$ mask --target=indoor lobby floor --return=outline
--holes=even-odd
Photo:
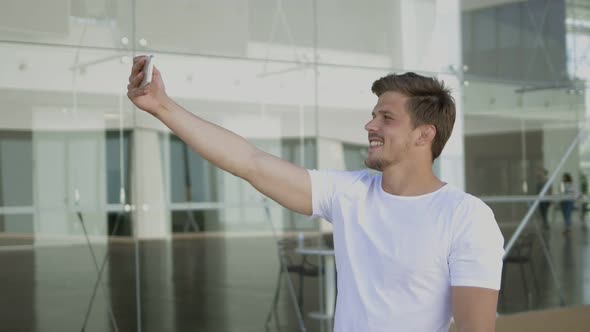
[[[103,278],[104,282],[95,295],[92,308],[88,310],[97,274],[88,245],[80,244],[36,246],[33,251],[29,240],[4,234],[0,238],[0,331],[81,331],[86,319],[86,331],[196,331],[219,332],[257,332],[265,330],[265,322],[274,294],[278,270],[277,245],[270,235],[234,236],[179,236],[170,241],[153,240],[140,242],[137,248],[134,241],[114,239],[109,246],[110,257],[105,266]],[[555,223],[550,230],[543,233],[547,243],[566,306],[590,304],[590,233],[578,222],[569,236],[563,236],[560,223]],[[534,285],[531,272],[526,265],[524,279],[519,264],[507,266],[503,293],[500,298],[499,311],[501,315],[524,311],[558,307],[560,301],[557,289],[537,241],[532,258],[538,289]],[[304,312],[307,331],[321,331],[319,322],[310,318],[307,313],[318,310],[318,282],[316,277],[305,278]],[[296,320],[284,282],[277,310],[281,318],[279,324],[272,323],[270,331],[298,331]],[[92,244],[100,265],[107,251],[105,245]],[[116,328],[112,323],[109,309],[112,309]],[[525,283],[529,286],[530,294],[523,287]],[[292,279],[298,288],[297,277]]]

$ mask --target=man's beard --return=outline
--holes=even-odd
[[[400,157],[408,154],[410,149],[410,142],[406,141],[403,146],[401,151],[396,152],[392,159],[387,159],[382,155],[377,156],[372,159],[368,156],[364,163],[367,168],[382,172],[384,169],[401,161]]]
[[[389,163],[387,163],[382,159],[381,158],[375,159],[371,159],[367,158],[364,162],[364,163],[367,168],[379,171],[382,171],[384,167]]]

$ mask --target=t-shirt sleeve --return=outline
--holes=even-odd
[[[498,290],[500,286],[504,250],[503,248],[504,240],[492,211],[485,203],[474,197],[468,197],[459,205],[455,214],[454,227],[449,259],[449,265],[451,281],[451,286],[467,286],[488,288]]]
[[[354,181],[361,172],[334,171],[320,170],[308,170],[311,179],[312,195],[312,208],[313,210],[312,217],[319,217],[331,222],[332,220],[332,204],[334,196],[337,192],[348,184]]]

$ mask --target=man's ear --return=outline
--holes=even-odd
[[[418,146],[419,145],[424,145],[431,144],[435,137],[436,133],[436,127],[433,125],[427,124],[429,125],[422,125],[420,129],[420,135],[417,141]]]

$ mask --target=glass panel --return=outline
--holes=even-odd
[[[395,55],[396,47],[397,30],[395,26],[400,19],[399,10],[392,1],[372,0],[367,2],[345,1],[316,1],[318,30],[317,37],[318,55],[320,63],[329,63],[347,65],[355,65],[375,67],[386,67],[392,65],[392,59]]]
[[[313,96],[313,76],[309,69],[291,70],[291,64],[272,62],[262,63],[251,61],[216,58],[190,57],[163,55],[157,60],[166,82],[171,81],[174,89],[168,89],[184,106],[195,114],[238,133],[262,150],[312,169],[315,164],[315,143],[311,137],[314,133]],[[260,220],[265,213],[261,207],[263,196],[248,183],[217,168],[196,154],[175,136],[171,135],[169,139],[164,138],[159,141],[165,145],[168,169],[170,202],[172,209],[172,228],[174,232],[201,231],[268,230],[268,223],[256,225],[249,224],[246,219]],[[284,217],[292,221],[283,226],[288,228],[309,227],[310,223],[305,222],[295,226],[294,221],[303,218],[287,212]],[[183,65],[194,68],[195,77],[178,77]],[[258,213],[241,211],[232,206],[258,209]],[[212,77],[217,77],[214,82],[219,91],[210,87]],[[197,89],[198,93],[194,93],[194,86],[203,87]],[[233,68],[230,72],[223,68]]]
[[[2,213],[0,215],[0,233],[33,234],[33,186],[31,174],[33,165],[32,160],[32,154],[31,133],[26,131],[12,131],[2,130],[0,133],[0,196]]]
[[[578,134],[578,121],[585,109],[583,96],[568,93],[568,89],[544,89],[523,91],[518,82],[511,84],[471,80],[465,91],[465,171],[467,191],[480,197],[491,206],[502,229],[507,243],[518,225],[528,212],[542,186],[540,175],[545,168],[550,175],[557,171],[557,177],[553,185],[553,194],[557,195],[563,172],[569,172],[576,178],[575,183],[579,183],[578,178],[580,171],[580,156],[576,148],[560,170],[556,170],[565,152]],[[505,286],[498,309],[503,313],[559,306],[559,299],[556,286],[539,285],[540,291],[528,298],[521,288]],[[561,252],[555,250],[563,246],[562,225],[558,215],[553,214],[551,218],[551,228],[546,229],[544,235],[552,237],[546,239],[552,255],[554,267],[559,275],[563,274],[560,284],[566,291],[573,285],[564,279],[568,276],[574,277],[576,272],[563,265]],[[533,254],[540,261],[533,267],[539,270],[549,268],[538,241]],[[521,276],[514,272],[507,272],[506,285],[521,283]],[[541,221],[535,212],[532,222],[524,231],[538,237],[534,224]],[[577,297],[565,297],[567,305],[582,304]],[[549,273],[540,282],[546,284],[554,284]],[[555,211],[559,210],[559,199],[555,198]],[[512,269],[508,260],[505,269]]]
[[[566,79],[565,24],[566,1],[535,1],[531,0],[476,6],[462,12],[462,25],[464,42],[463,51],[463,62],[470,69],[468,74],[503,80],[517,80],[542,82],[547,81],[558,82]]]
[[[584,127],[588,111],[584,52],[588,34],[583,23],[587,5],[586,1],[522,1],[484,6],[462,11],[464,35],[463,55],[469,69],[465,77],[469,85],[464,88],[465,130],[465,174],[467,191],[481,198],[492,207],[510,250],[505,259],[503,283],[498,309],[501,314],[543,309],[588,304],[588,296],[583,292],[585,279],[582,271],[587,268],[583,261],[586,237],[586,216],[587,204],[582,200],[574,200],[571,222],[566,221],[571,200],[565,192],[568,187],[579,193],[588,192],[584,180],[588,170],[586,149],[587,139],[576,141]],[[553,181],[537,209],[530,211],[546,181]],[[511,239],[520,223],[530,215],[530,222],[512,246]],[[573,184],[567,186],[564,182],[566,172],[572,176]],[[480,39],[489,37],[492,42],[488,43]],[[482,41],[481,47],[477,47],[477,40]],[[565,155],[571,146],[571,155]]]
[[[274,284],[278,267],[277,256],[277,239],[292,238],[301,230],[307,237],[318,237],[318,223],[288,211],[271,201],[265,202],[262,195],[247,182],[212,165],[194,152],[150,116],[140,112],[136,117],[143,139],[134,136],[138,145],[144,144],[143,160],[133,169],[138,177],[136,196],[152,197],[162,192],[166,207],[161,216],[137,213],[137,222],[140,256],[142,293],[140,297],[142,326],[146,330],[160,330],[208,327],[258,331],[262,320],[250,317],[263,317],[271,304]],[[189,111],[200,117],[237,133],[262,150],[305,167],[316,168],[314,97],[314,75],[311,69],[298,66],[297,62],[255,61],[250,59],[156,53],[156,65],[162,73],[168,94]],[[243,300],[259,297],[262,305],[244,310]],[[153,164],[161,168],[162,179],[158,178],[160,171],[152,168]],[[138,197],[137,206],[142,206],[144,198]],[[148,135],[158,139],[146,141]],[[227,284],[240,285],[228,289]],[[146,171],[148,163],[153,170]]]
[[[252,58],[266,60],[286,60],[294,63],[289,66],[299,66],[309,62],[311,58],[312,37],[313,27],[312,2],[308,0],[295,2],[289,1],[263,0],[246,2],[234,0],[226,0],[222,2],[210,0],[191,1],[173,0],[165,3],[158,1],[141,1],[136,3],[136,25],[138,49],[140,51],[225,56],[240,58]],[[174,22],[174,24],[154,24],[154,22]]]
[[[261,149],[309,169],[363,169],[367,143],[364,128],[376,99],[369,89],[374,80],[391,72],[416,71],[443,79],[453,88],[458,105],[458,123],[442,157],[433,166],[438,175],[486,201],[493,209],[508,243],[544,183],[543,170],[555,175],[545,224],[538,210],[525,233],[537,234],[532,257],[538,292],[530,274],[524,276],[508,262],[499,307],[500,314],[589,303],[590,296],[584,284],[587,202],[575,200],[570,234],[561,234],[567,224],[564,172],[571,173],[575,190],[587,194],[586,176],[590,173],[590,141],[584,137],[559,169],[565,150],[586,126],[590,4],[587,0],[469,1],[284,1],[280,0],[240,1],[59,1],[48,4],[12,0],[0,14],[0,100],[3,106],[0,124],[0,265],[14,267],[0,276],[0,320],[8,330],[98,330],[144,331],[220,330],[258,331],[272,303],[279,264],[277,258],[279,239],[296,241],[301,233],[307,246],[330,245],[330,225],[287,211],[274,202],[268,201],[245,181],[215,167],[191,150],[152,116],[133,109],[125,95],[132,54],[154,53],[170,96],[193,113],[241,135]],[[320,323],[306,314],[318,309],[318,280],[306,281],[304,312],[308,330],[320,330]],[[297,327],[297,321],[284,285],[278,308],[284,327]],[[544,242],[550,251],[550,262],[540,249]]]
[[[4,1],[3,9],[0,13],[0,41],[10,41],[19,44],[41,44],[59,46],[70,46],[78,48],[87,47],[94,47],[119,50],[122,55],[131,50],[132,37],[131,32],[132,2],[128,0],[124,1],[103,0],[99,1],[75,0],[56,0],[49,2],[41,2],[33,0]],[[112,57],[117,57],[118,53],[113,53]]]
[[[119,269],[127,269],[134,264],[134,258],[116,264],[107,254],[115,247],[108,237],[113,234],[130,236],[132,229],[129,216],[121,202],[121,183],[126,194],[130,192],[129,172],[132,111],[124,102],[131,53],[116,49],[104,50],[82,47],[92,45],[81,41],[70,46],[66,40],[47,40],[32,34],[26,38],[14,33],[14,41],[0,41],[0,57],[4,65],[0,79],[0,99],[2,103],[0,127],[0,264],[13,267],[3,274],[0,286],[5,305],[14,305],[18,311],[17,315],[7,307],[0,308],[0,319],[9,330],[85,330],[135,329],[135,302],[121,302],[117,289],[133,285],[134,274],[123,280],[110,277]],[[48,21],[62,15],[71,23],[69,12],[48,13]],[[128,238],[120,252],[133,251],[135,243]],[[98,41],[98,37],[89,35],[88,39]],[[50,31],[48,25],[39,27]],[[122,202],[128,203],[129,194]]]
[[[360,2],[352,1],[327,0],[315,2],[317,14],[317,54],[319,63],[325,64],[386,69],[386,72],[397,71],[422,71],[434,73],[445,72],[452,66],[458,66],[460,22],[459,7],[458,1],[443,2],[439,1],[399,1],[373,0]],[[423,18],[436,18],[431,20]]]

